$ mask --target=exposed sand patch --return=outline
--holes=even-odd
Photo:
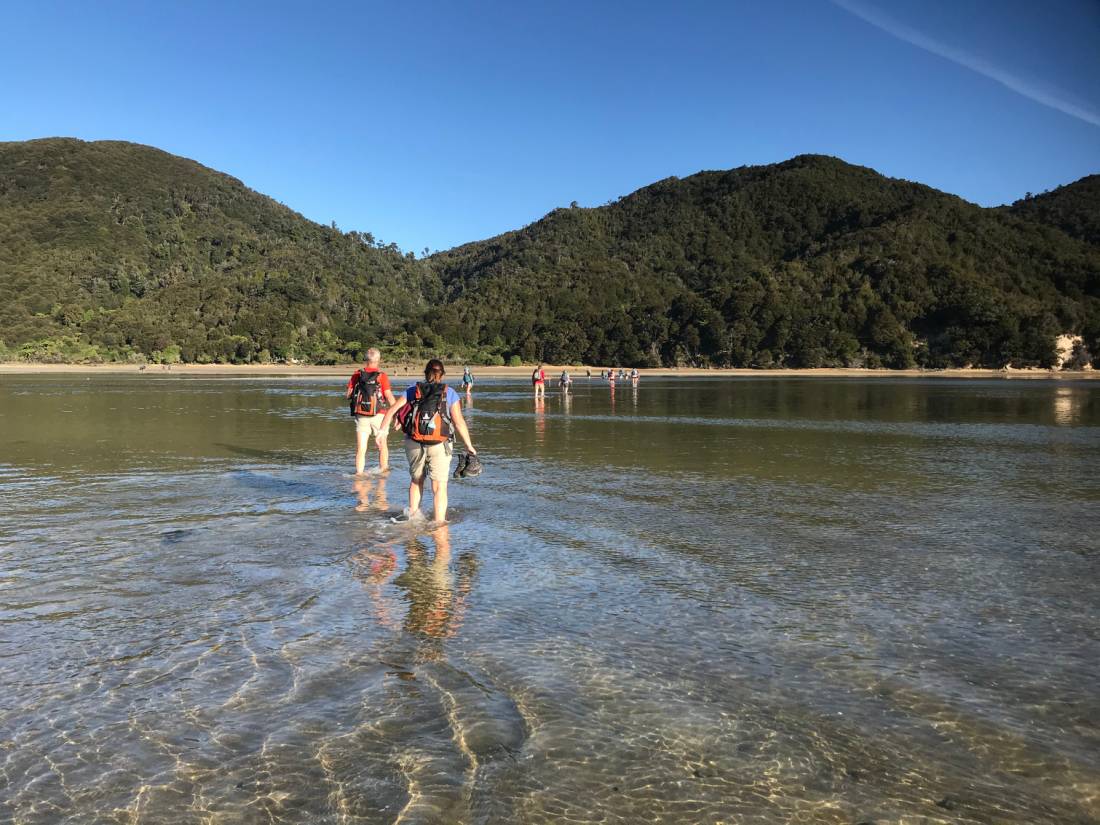
[[[905,370],[830,368],[808,369],[726,369],[661,368],[639,370],[642,377],[749,377],[760,378],[805,377],[893,378],[904,377],[935,378],[967,378],[1100,379],[1100,371],[1062,371],[1039,369],[1019,369],[989,370],[985,369]],[[217,377],[269,376],[274,377],[318,376],[347,377],[358,367],[354,364],[327,366],[274,364],[270,365],[173,365],[170,369],[160,365],[149,365],[143,370],[132,364],[81,365],[75,364],[40,364],[14,362],[0,364],[0,374],[128,374],[156,376],[175,375]],[[533,367],[476,367],[472,368],[475,377],[529,378]],[[598,380],[601,367],[543,365],[550,383],[554,383],[562,369],[568,369],[575,380],[585,380],[585,369],[591,369],[593,380]],[[381,367],[392,376],[414,376],[420,374],[421,364],[385,364]],[[461,379],[462,364],[448,364],[448,380],[454,383]]]

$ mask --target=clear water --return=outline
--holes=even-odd
[[[432,533],[391,524],[408,482],[400,449],[387,479],[350,478],[352,431],[336,380],[2,377],[0,399],[0,821],[143,823],[877,822],[1088,823],[1100,821],[1100,383],[781,379],[645,381],[637,391],[580,380],[569,402],[553,393],[539,406],[521,383],[481,381],[467,415],[488,468],[482,478],[452,483],[452,526]]]

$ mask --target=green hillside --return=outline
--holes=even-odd
[[[984,209],[924,186],[888,178],[830,157],[802,156],[780,164],[664,180],[604,207],[558,209],[527,228],[433,256],[449,299],[449,332],[465,344],[491,347],[503,340],[528,360],[599,363],[791,366],[1046,365],[1053,360],[1053,341],[1058,332],[1086,332],[1095,353],[1100,326],[1100,251],[1083,232],[1076,238],[1022,210]],[[1095,186],[1078,199],[1097,204]]]
[[[402,255],[395,247],[379,247],[370,236],[322,227],[225,175],[155,149],[127,143],[50,139],[0,145],[0,337],[11,350],[41,360],[116,360],[141,355],[200,361],[246,362],[270,358],[327,361],[355,357],[366,341],[386,338],[403,344],[405,325],[435,286],[429,268]]]
[[[123,143],[49,139],[0,146],[0,356],[39,360],[332,361],[352,358],[376,341],[393,357],[437,355],[485,363],[516,357],[529,361],[634,365],[797,366],[1048,365],[1058,333],[1083,334],[1092,353],[1100,353],[1100,182],[1095,176],[1007,207],[984,209],[938,191],[822,156],[661,181],[600,208],[561,208],[523,229],[417,260],[364,234],[320,226],[223,174],[149,147]]]
[[[1028,197],[1013,204],[1008,211],[1021,218],[1031,220],[1060,228],[1068,234],[1094,245],[1100,245],[1100,175],[1090,175],[1073,183],[1062,186],[1050,192],[1033,197]]]

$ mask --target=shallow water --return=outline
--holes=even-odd
[[[573,397],[536,403],[519,383],[481,381],[467,415],[488,469],[481,478],[451,484],[452,526],[435,532],[391,525],[386,517],[403,506],[407,478],[399,448],[388,478],[351,479],[351,432],[338,381],[316,380],[3,377],[0,391],[0,821],[158,823],[873,822],[1100,822],[1100,472],[1100,385],[1064,382],[774,379],[645,381],[638,390],[579,380]]]

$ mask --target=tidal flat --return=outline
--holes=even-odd
[[[408,483],[397,435],[390,437],[394,468],[388,476],[352,477],[353,432],[338,377],[207,377],[164,374],[0,376],[0,821],[140,823],[643,823],[1086,823],[1100,819],[1100,383],[1083,381],[940,381],[911,378],[645,377],[638,388],[578,378],[572,394],[536,401],[521,377],[480,380],[464,411],[487,469],[481,478],[451,482],[452,524],[436,531],[392,524]]]

